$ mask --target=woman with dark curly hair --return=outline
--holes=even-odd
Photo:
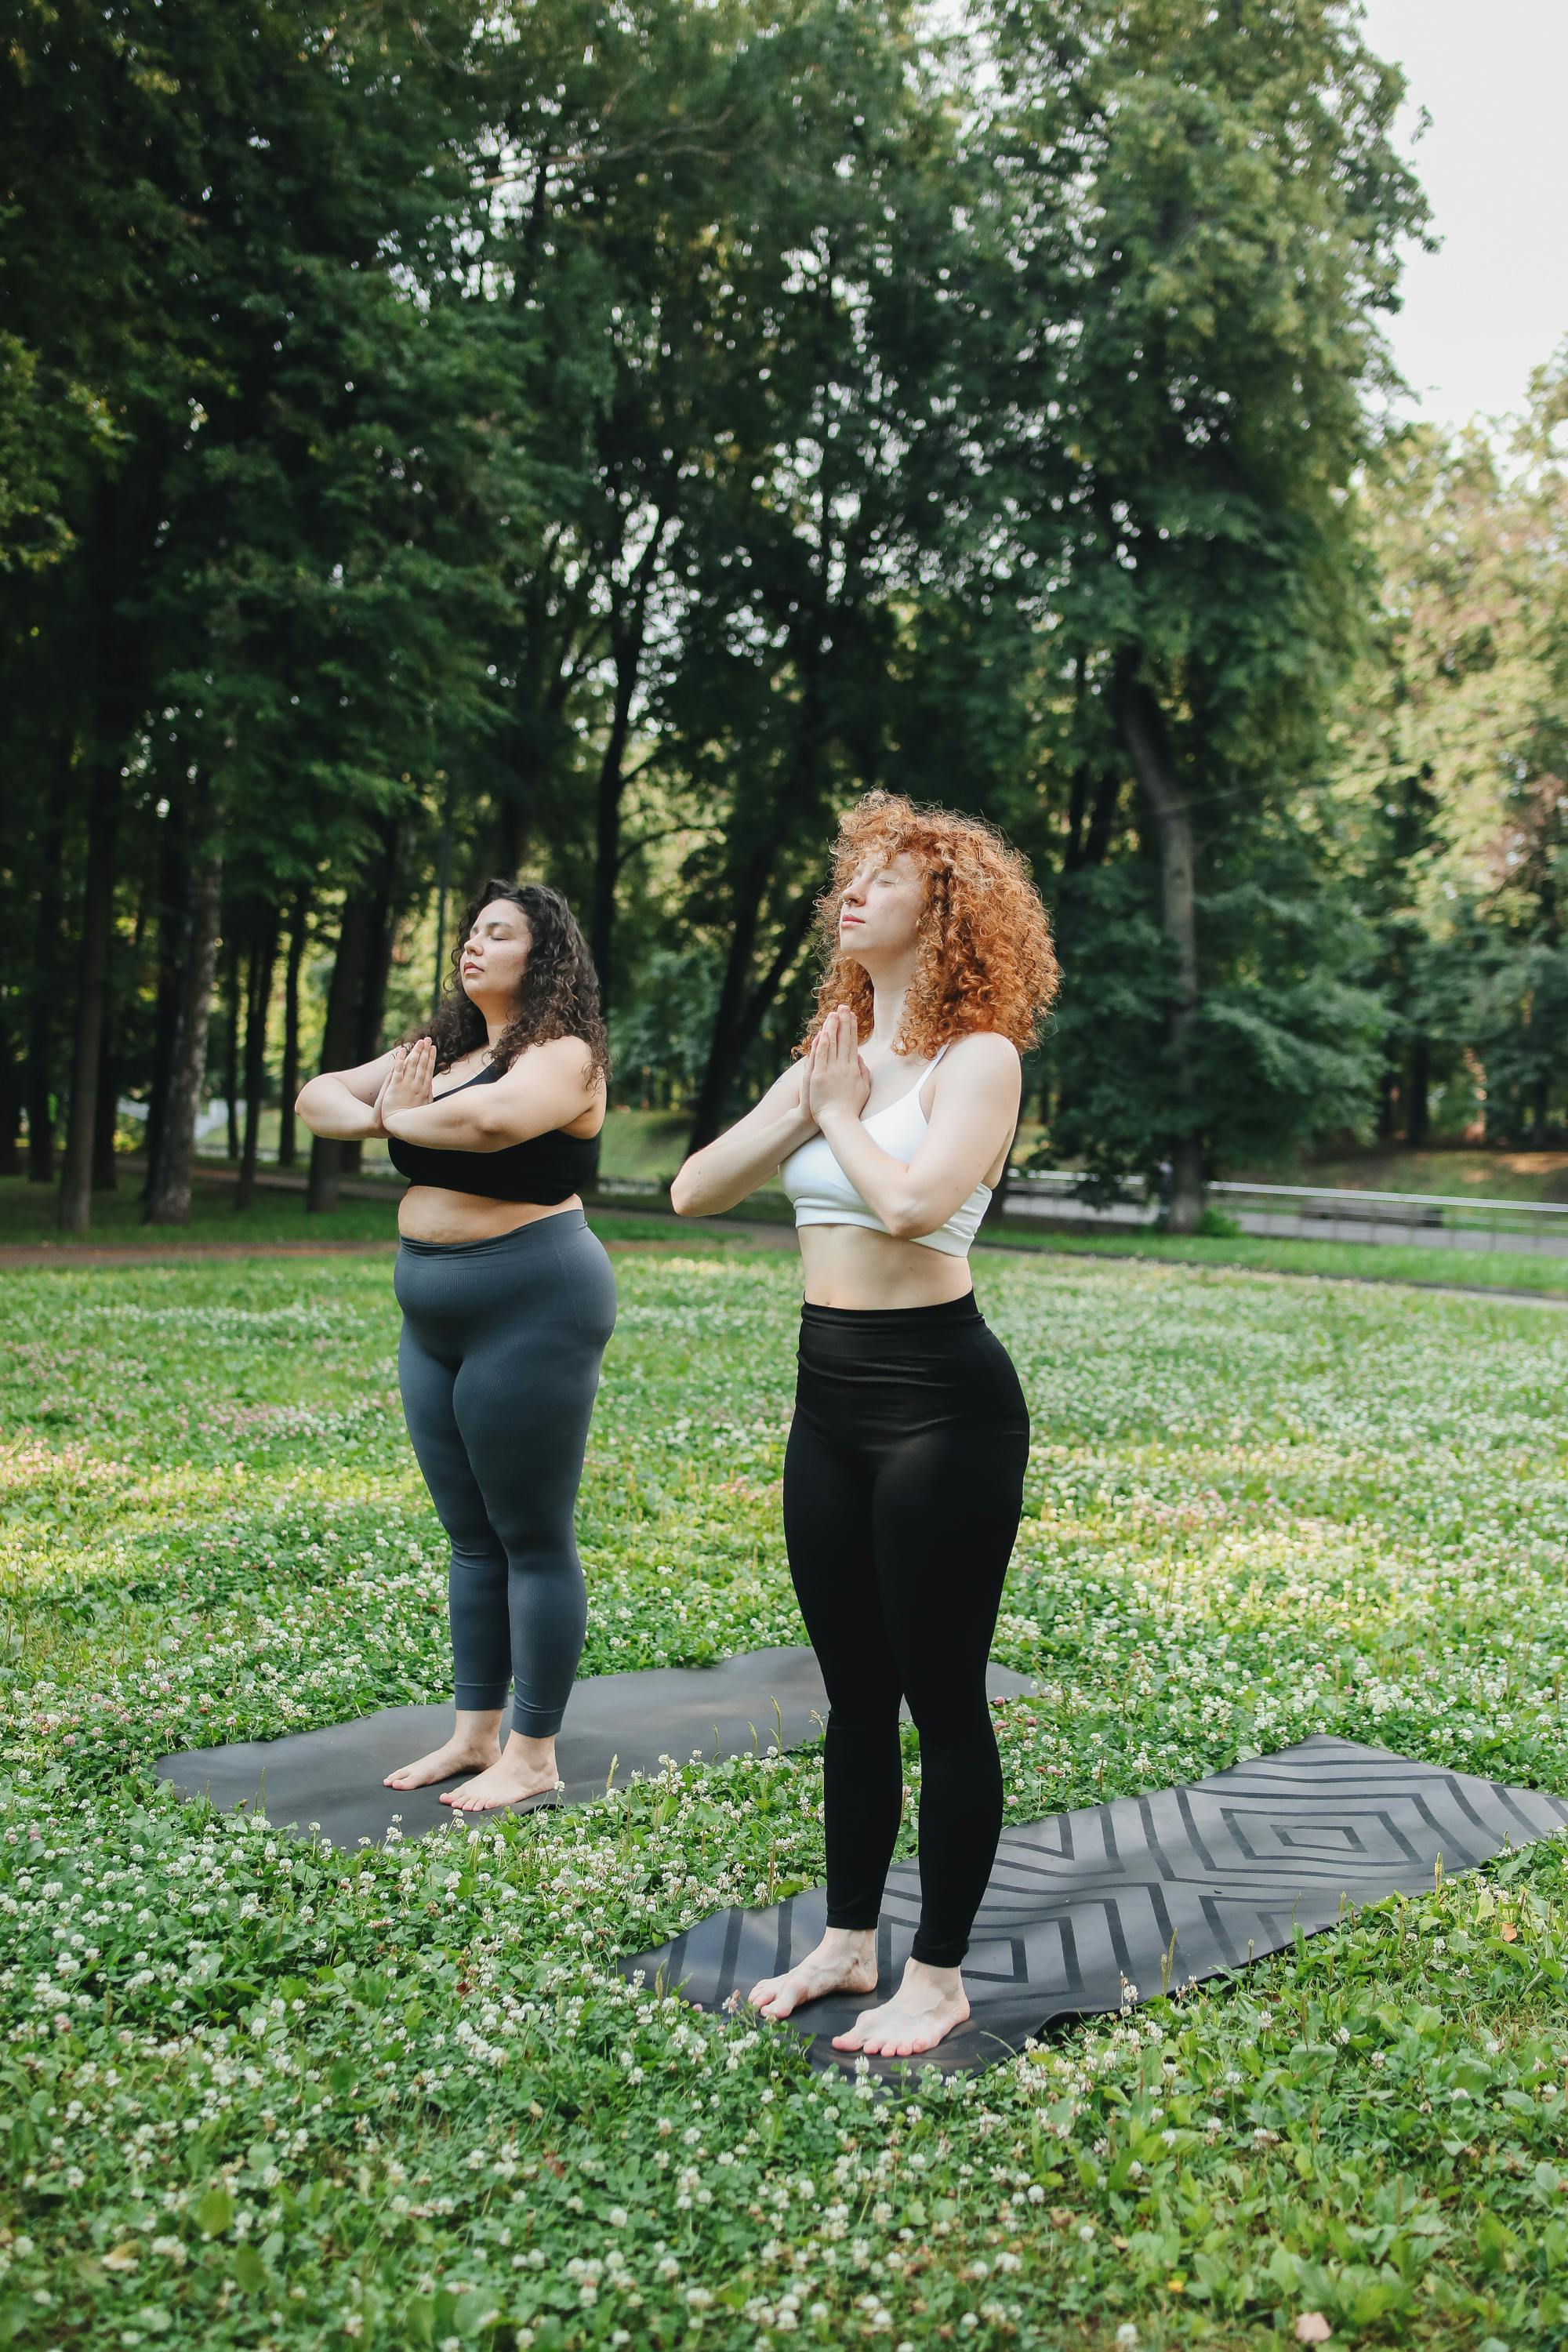
[[[784,1466],[784,1519],[792,1578],[829,1697],[824,1765],[827,1908],[825,1937],[802,1962],[751,1989],[753,2006],[778,2018],[826,1993],[877,1989],[879,1910],[901,1815],[900,1699],[907,1696],[921,1743],[921,1916],[899,1988],[833,2046],[908,2056],[931,2048],[969,2015],[961,1966],[1000,1839],[1004,1790],[984,1674],[1021,1504],[1031,1429],[1013,1363],[976,1307],[966,1253],[1010,1151],[1021,1100],[1021,1062],[1058,986],[1048,921],[1024,860],[984,822],[874,790],[842,819],[831,886],[818,904],[826,968],[799,1057],[745,1117],[683,1165],[671,1192],[679,1213],[720,1212],[778,1174],[795,1203],[805,1278],[795,1405]]]
[[[368,1064],[313,1078],[299,1095],[298,1112],[314,1133],[348,1139],[386,1135],[393,1164],[411,1181],[400,1204],[395,1290],[404,1315],[398,1368],[405,1418],[419,1465],[451,1544],[448,1591],[455,1675],[456,1727],[443,1746],[387,1776],[386,1785],[405,1790],[474,1773],[441,1800],[462,1811],[552,1804],[557,1786],[554,1744],[582,1649],[587,1610],[573,1518],[602,1356],[616,1318],[610,1260],[587,1224],[580,1194],[595,1174],[610,1066],[596,978],[584,940],[563,898],[544,885],[489,882],[470,906],[453,953],[454,973],[431,1024]],[[500,1735],[510,1685],[510,1736]]]

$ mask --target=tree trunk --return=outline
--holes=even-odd
[[[28,1130],[28,1178],[32,1182],[49,1183],[54,1179],[53,1085],[54,996],[62,903],[63,819],[57,804],[47,824],[43,840],[42,869],[34,938],[33,977],[26,1050],[26,1103]]]
[[[493,831],[494,853],[484,861],[489,872],[505,879],[515,877],[522,862],[523,850],[529,836],[529,828],[522,803],[523,784],[521,781],[515,793],[510,789],[500,803]]]
[[[778,945],[767,969],[752,989],[747,983],[763,900],[772,875],[777,845],[770,839],[754,853],[738,881],[734,900],[731,943],[707,1060],[699,1089],[687,1147],[689,1154],[700,1149],[719,1132],[736,1074],[797,956],[816,914],[815,888],[808,885],[784,919]]]
[[[1194,844],[1191,817],[1175,770],[1162,714],[1152,691],[1138,677],[1136,656],[1123,655],[1117,663],[1115,690],[1117,723],[1150,812],[1160,856],[1163,928],[1175,955],[1175,989],[1167,1012],[1167,1034],[1173,1066],[1175,1113],[1169,1145],[1171,1177],[1166,1222],[1169,1232],[1186,1235],[1199,1229],[1205,1208],[1204,1155],[1191,1066],[1191,1038],[1200,1003]]]
[[[223,996],[224,1041],[224,1086],[226,1115],[226,1155],[231,1165],[238,1162],[241,1145],[238,1111],[240,1084],[239,1063],[239,1003],[241,964],[240,920],[237,910],[230,926],[230,937],[225,943],[226,977]]]
[[[595,860],[590,950],[598,980],[600,1012],[607,1017],[611,1003],[616,890],[621,864],[621,814],[626,784],[623,770],[631,725],[631,713],[643,663],[648,598],[668,518],[662,512],[625,586],[613,593],[610,630],[616,680],[609,730],[597,779]]]
[[[145,1204],[160,1181],[163,1148],[178,1024],[182,985],[191,917],[191,878],[186,835],[186,809],[183,795],[171,794],[168,814],[161,822],[157,863],[157,973],[153,1024],[153,1063],[145,1139],[146,1171],[142,1197]]]
[[[617,648],[616,682],[610,726],[597,779],[595,859],[590,949],[598,981],[601,1013],[607,1016],[612,993],[614,935],[620,857],[621,807],[626,786],[622,771],[629,735],[631,705],[639,667],[641,632],[637,631],[635,648]]]
[[[1408,1149],[1424,1149],[1428,1139],[1430,1109],[1430,1039],[1419,1031],[1412,1039],[1409,1075],[1409,1097],[1405,1139]]]
[[[364,890],[355,883],[351,886],[344,901],[337,950],[329,992],[321,1066],[322,1072],[352,1066],[369,944],[370,905]],[[338,1139],[318,1136],[312,1138],[306,1205],[309,1213],[322,1213],[336,1208],[342,1169],[343,1143]]]
[[[1102,772],[1098,778],[1081,863],[1086,867],[1095,867],[1103,864],[1107,858],[1115,826],[1123,780],[1121,772],[1112,770]]]
[[[119,1187],[114,1145],[118,1121],[118,1100],[120,1078],[120,1057],[113,1040],[113,1000],[106,1000],[104,1030],[101,1042],[97,1087],[92,1167],[92,1189],[96,1192],[115,1192]]]
[[[149,1188],[142,1222],[152,1224],[182,1224],[188,1222],[196,1125],[205,1086],[208,1027],[217,960],[222,890],[222,854],[216,829],[210,829],[197,855],[189,936],[184,959],[176,1034],[157,1181]]]
[[[295,1099],[300,1089],[300,990],[302,962],[308,938],[310,895],[308,888],[299,891],[290,923],[285,983],[285,1028],[280,1087],[280,1113],[278,1164],[280,1169],[295,1167],[297,1155]]]
[[[0,1176],[13,1177],[20,1174],[19,1125],[21,1117],[23,1089],[19,1066],[8,1049],[0,1059]]]
[[[349,1062],[355,1066],[374,1058],[379,1050],[395,923],[395,892],[401,834],[401,814],[396,811],[382,822],[380,845],[367,886],[371,895],[363,966]],[[342,1176],[358,1175],[362,1165],[363,1147],[358,1141],[344,1141],[341,1148],[340,1170]]]
[[[89,1229],[99,1070],[103,1034],[121,786],[121,741],[101,743],[94,759],[89,814],[87,856],[66,1146],[57,1219],[62,1231],[85,1234]]]
[[[89,780],[86,869],[78,956],[68,1107],[58,1213],[61,1230],[83,1234],[89,1230],[100,1066],[104,1031],[124,768],[128,746],[144,708],[144,623],[127,618],[128,607],[142,594],[158,528],[160,472],[154,462],[100,483],[83,551],[84,574],[89,586],[83,666],[93,681],[81,762]]]
[[[245,1124],[235,1202],[237,1213],[249,1208],[254,1196],[258,1145],[258,1133],[264,1085],[266,1034],[278,942],[278,920],[276,909],[267,909],[253,930],[247,971],[244,1060]]]

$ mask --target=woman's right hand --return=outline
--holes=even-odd
[[[425,1108],[434,1099],[435,1045],[427,1035],[395,1048],[392,1064],[376,1098],[374,1113],[384,1134],[395,1135],[397,1129],[386,1127],[386,1118],[401,1111]]]
[[[817,1135],[820,1130],[811,1099],[811,1081],[816,1042],[815,1037],[807,1045],[796,1066],[800,1074],[799,1098],[799,1115],[807,1130],[807,1139]]]

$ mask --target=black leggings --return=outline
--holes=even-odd
[[[1019,1513],[1030,1435],[1027,1407],[1012,1361],[969,1293],[955,1300],[913,1308],[856,1310],[803,1303],[795,1408],[784,1467],[784,1519],[792,1578],[830,1700],[824,1767],[828,1925],[874,1928],[901,1816],[900,1696],[907,1696],[921,1741],[921,1781],[919,1823],[921,1915],[912,1956],[937,1967],[959,1966],[993,1865],[1002,1822],[1003,1780],[984,1677]]]
[[[450,1544],[448,1591],[458,1709],[502,1709],[512,1688],[511,1728],[528,1737],[549,1737],[560,1728],[587,1624],[584,1581],[574,1538],[574,1507],[603,1354],[616,1318],[616,1287],[609,1258],[579,1206],[537,1219],[502,1235],[468,1244],[435,1244],[404,1237],[395,1268],[395,1290],[405,1315],[398,1352],[401,1395],[413,1447]]]

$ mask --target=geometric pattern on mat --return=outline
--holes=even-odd
[[[557,1745],[557,1764],[568,1804],[602,1796],[612,1767],[622,1788],[635,1770],[654,1778],[661,1752],[685,1761],[695,1748],[713,1760],[780,1746],[785,1750],[821,1735],[827,1704],[819,1665],[811,1648],[802,1645],[751,1652],[700,1667],[663,1667],[581,1677],[573,1687]],[[154,1771],[185,1797],[207,1797],[218,1809],[261,1809],[274,1827],[307,1833],[312,1822],[335,1845],[383,1838],[395,1820],[405,1840],[464,1822],[439,1797],[471,1774],[458,1774],[418,1790],[384,1789],[384,1773],[444,1742],[452,1727],[451,1704],[395,1707],[268,1740],[188,1750],[159,1759]],[[994,1663],[986,1670],[991,1697],[1018,1696],[1035,1687],[1029,1679]]]
[[[1448,1874],[1568,1827],[1568,1801],[1321,1734],[1195,1782],[1006,1827],[963,1969],[972,2017],[921,2060],[870,2059],[872,2074],[897,2076],[914,2064],[973,2070],[1012,2053],[1057,2018],[1120,2011],[1127,1985],[1141,1998],[1235,1969],[1337,1923],[1345,1909],[1430,1886],[1438,1857]],[[620,1961],[710,2011],[805,1956],[825,1927],[826,1895],[816,1888],[766,1909],[713,1914],[666,1945]],[[879,1920],[878,1994],[825,1997],[783,2021],[805,2039],[815,2065],[854,2069],[857,2053],[833,2052],[830,2038],[900,1980],[919,1916],[919,1863],[910,1860],[891,1869]]]

